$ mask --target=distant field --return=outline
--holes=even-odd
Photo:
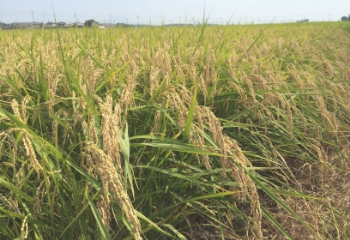
[[[236,26],[156,27],[148,28],[18,30],[0,31],[0,239],[279,239],[346,239],[350,238],[350,50],[350,27],[348,23],[299,23],[289,24]]]

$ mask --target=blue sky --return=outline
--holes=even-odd
[[[337,21],[343,16],[350,16],[350,0],[205,0],[179,0],[175,1],[169,0],[129,0],[125,1],[117,0],[18,0],[0,0],[0,21],[8,23],[15,22],[25,22],[32,21],[33,17],[35,21],[46,22],[54,20],[53,13],[53,7],[58,21],[73,22],[78,21],[83,22],[88,19],[94,19],[102,23],[109,23],[128,22],[129,24],[146,23],[160,24],[163,19],[166,24],[183,22],[196,22],[202,19],[205,6],[206,16],[210,14],[209,19],[209,23],[236,23],[240,21],[242,23],[282,22],[293,21],[304,19],[310,19],[310,21]]]

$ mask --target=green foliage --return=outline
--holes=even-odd
[[[100,24],[96,21],[93,19],[89,19],[91,20],[86,20],[84,24],[86,28],[87,27],[99,27]]]
[[[344,16],[341,18],[341,21],[350,21],[350,14],[348,17]]]

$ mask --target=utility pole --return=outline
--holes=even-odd
[[[139,15],[137,15],[138,23],[138,27],[139,25]]]
[[[31,14],[32,12],[32,21],[34,24],[34,14],[32,10]]]
[[[77,14],[75,12],[74,16],[75,14],[75,23],[77,23]]]
[[[111,18],[111,13],[110,16],[110,25],[112,23]]]

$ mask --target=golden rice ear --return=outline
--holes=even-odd
[[[162,112],[161,110],[156,110],[156,112],[154,118],[154,125],[152,129],[152,133],[154,134],[158,134],[159,132],[159,128],[161,123],[159,122],[161,122]]]
[[[56,99],[56,95],[57,87],[60,81],[64,78],[63,74],[55,73],[57,74],[55,77],[54,73],[51,73],[47,78],[52,80],[48,81],[48,87],[49,95],[48,106],[50,113],[54,112],[53,106],[54,106],[57,100]]]
[[[205,106],[208,96],[208,91],[203,75],[200,75],[198,78],[197,83],[198,81],[198,85],[200,89],[202,92],[204,99],[204,104]]]
[[[191,133],[189,136],[189,142],[193,144],[203,151],[208,150],[206,146],[205,145],[205,140],[203,135],[204,131],[204,129],[201,129],[194,124],[191,124]],[[212,169],[211,165],[210,164],[208,155],[202,154],[201,155],[201,156],[196,155],[198,160],[199,165],[200,163],[200,158],[202,162],[207,170]]]
[[[57,132],[58,126],[59,125],[57,120],[55,118],[52,123],[52,136],[51,143],[56,143],[58,140]],[[62,110],[58,110],[55,114],[55,117],[59,119],[63,111],[63,109],[60,109]]]
[[[44,199],[43,199],[45,195],[45,185],[44,187],[45,181],[42,181],[38,188],[37,189],[34,197],[35,203],[33,207],[34,212],[37,213],[41,213],[42,211],[41,205],[44,203]]]
[[[23,220],[21,227],[21,240],[23,239],[27,239],[28,235],[28,214]]]
[[[157,68],[153,66],[151,66],[151,68],[149,80],[149,87],[150,95],[152,96],[155,91],[155,90],[159,88],[159,84],[160,80],[159,76],[160,70]]]
[[[319,110],[319,113],[321,118],[329,130],[329,132],[337,133],[337,123],[336,119],[333,123],[332,118],[333,120],[332,115],[328,110],[326,106],[326,104],[323,97],[319,95],[316,95],[315,97],[316,101],[316,105]]]
[[[169,54],[165,49],[161,48],[157,50],[157,51],[154,55],[153,59],[152,60],[152,67],[158,70],[164,76],[168,75],[169,77],[172,73],[172,71],[171,58]]]
[[[223,149],[224,157],[222,158],[222,162],[223,170],[230,167],[232,176],[238,184],[239,188],[232,188],[231,190],[237,193],[238,198],[242,201],[246,201],[248,197],[250,201],[251,212],[253,219],[253,233],[258,239],[262,239],[263,237],[261,226],[262,218],[262,214],[260,206],[259,194],[258,193],[254,182],[247,173],[249,170],[246,168],[251,165],[250,161],[245,157],[241,149],[236,141],[231,138],[227,136],[223,135],[223,142],[224,146]],[[223,175],[227,174],[223,172]]]
[[[243,83],[244,83],[248,86],[249,92],[249,94],[253,101],[253,103],[256,103],[257,102],[255,94],[255,92],[252,80],[250,78],[242,69],[240,72],[240,73]]]
[[[141,226],[132,206],[131,201],[127,193],[122,184],[122,177],[118,171],[114,166],[114,161],[101,149],[93,143],[90,143],[85,146],[85,150],[84,155],[88,160],[91,165],[90,168],[92,168],[95,174],[101,179],[103,190],[98,203],[98,210],[101,215],[103,222],[107,229],[110,229],[110,219],[111,221],[110,212],[110,206],[111,198],[118,202],[121,210],[123,214],[127,219],[133,230],[134,237],[137,239],[141,239]]]
[[[119,138],[120,140],[121,118],[121,113],[122,111],[120,107],[119,103],[116,103],[113,110],[113,99],[111,95],[107,95],[105,101],[102,101],[99,97],[95,96],[98,101],[99,106],[101,111],[101,130],[103,150],[106,155],[110,157],[112,161],[116,163],[118,173],[123,177],[123,170],[121,162],[120,151],[120,145]]]
[[[222,173],[224,180],[226,177],[226,169],[230,167],[232,176],[238,184],[239,189],[231,189],[237,192],[237,196],[241,201],[245,201],[247,197],[250,199],[251,205],[251,213],[253,217],[254,232],[260,240],[262,237],[261,225],[262,215],[260,207],[259,196],[254,183],[251,178],[247,175],[246,171],[250,171],[246,168],[251,165],[250,161],[245,157],[241,149],[236,141],[222,133],[222,127],[215,115],[209,108],[205,107],[200,108],[196,107],[196,114],[199,114],[207,119],[207,123],[214,141],[220,146],[220,153],[224,155],[221,160]],[[204,163],[209,170],[211,167],[207,159],[203,159]],[[201,144],[202,139],[196,138],[197,143]]]
[[[43,170],[43,169],[38,160],[36,156],[35,151],[31,143],[30,139],[30,135],[27,130],[23,129],[19,129],[21,130],[23,134],[22,139],[23,137],[23,143],[26,150],[26,154],[29,158],[29,161],[31,165],[35,170],[38,174]],[[25,104],[29,102],[29,98],[25,98],[23,102],[22,103],[22,112],[23,116],[20,115],[18,103],[15,99],[12,100],[11,105],[13,111],[15,116],[24,123],[26,118]]]
[[[216,69],[216,65],[217,59],[216,61],[215,53],[213,48],[209,46],[210,50],[209,49],[209,53],[207,56],[204,71],[205,89],[210,89],[208,88],[213,87],[217,79],[218,75]],[[215,91],[217,90],[213,90],[213,93],[217,92]]]
[[[188,102],[188,100],[190,104],[191,99],[190,94],[192,94],[185,90],[183,93],[185,95],[180,96],[176,91],[176,87],[171,87],[173,88],[169,88],[162,93],[163,96],[167,98],[167,102],[166,102],[162,104],[168,104],[170,109],[174,112],[173,113],[177,114],[177,118],[176,120],[178,125],[182,128],[184,128],[186,123],[187,116],[187,112],[188,110],[185,104],[183,99]]]

